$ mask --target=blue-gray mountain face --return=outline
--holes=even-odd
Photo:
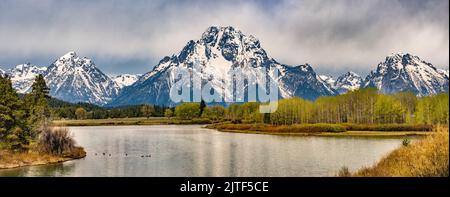
[[[424,96],[436,94],[449,91],[449,81],[448,70],[437,69],[431,64],[419,59],[419,57],[408,54],[394,54],[385,58],[385,61],[379,63],[376,69],[369,74],[363,82],[362,87],[375,87],[384,93],[393,93],[405,91],[413,92],[419,96]]]
[[[214,90],[220,92],[233,92],[233,90],[224,88],[225,77],[230,70],[241,72],[245,76],[254,76],[257,78],[261,76],[272,75],[269,72],[270,68],[275,68],[279,70],[279,75],[276,79],[279,85],[279,93],[282,98],[297,96],[309,99],[314,99],[320,96],[337,94],[324,81],[317,76],[312,67],[307,64],[298,66],[290,66],[281,64],[269,56],[261,46],[259,40],[252,36],[248,36],[237,30],[232,27],[210,27],[203,34],[200,40],[194,41],[189,41],[179,54],[165,57],[156,65],[152,71],[145,74],[134,84],[123,89],[117,98],[116,98],[108,105],[115,106],[130,105],[148,103],[159,105],[174,105],[169,96],[170,87],[175,83],[170,78],[170,74],[177,69],[184,68],[188,68],[193,76],[207,76]],[[192,67],[197,61],[200,65],[200,69]]]

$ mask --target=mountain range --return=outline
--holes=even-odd
[[[152,70],[142,75],[136,75],[124,74],[110,77],[103,73],[90,58],[80,57],[74,52],[70,52],[55,60],[49,67],[40,67],[29,63],[18,65],[12,69],[6,71],[0,70],[0,74],[6,74],[10,76],[14,87],[20,93],[28,93],[36,75],[42,74],[51,90],[50,94],[54,97],[68,102],[85,102],[99,105],[118,106],[142,104],[146,103],[160,105],[174,105],[169,96],[170,87],[176,82],[170,77],[172,72],[182,69],[188,69],[192,75],[203,78],[202,83],[209,81],[214,91],[228,95],[232,90],[225,85],[225,80],[229,75],[229,71],[233,70],[255,78],[259,81],[264,80],[260,77],[268,74],[271,79],[278,81],[280,97],[285,98],[296,96],[312,100],[320,96],[331,96],[366,87],[374,87],[385,93],[393,93],[403,91],[410,91],[419,96],[431,95],[449,91],[449,74],[448,70],[439,69],[415,56],[408,54],[399,53],[390,55],[383,61],[364,79],[353,72],[348,72],[335,79],[330,76],[317,74],[311,65],[306,63],[301,65],[288,65],[280,63],[269,55],[262,47],[258,39],[250,35],[246,35],[232,27],[220,27],[212,26],[207,29],[198,40],[191,40],[178,53],[162,58]],[[279,75],[275,76],[269,71],[273,68],[279,69]]]

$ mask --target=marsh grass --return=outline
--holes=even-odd
[[[353,174],[353,176],[370,177],[449,177],[449,132],[448,127],[437,127],[431,136],[430,135],[423,139],[407,146],[403,146],[397,149],[392,152],[378,163],[372,167],[364,168]]]

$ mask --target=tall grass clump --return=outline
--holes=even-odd
[[[407,146],[403,146],[396,150],[395,150],[373,167],[363,169],[355,173],[354,176],[375,177],[449,177],[449,133],[448,128],[437,128],[433,134],[417,142],[410,144]]]
[[[39,151],[44,153],[56,155],[61,155],[66,154],[72,152],[75,148],[75,141],[68,130],[65,128],[47,128],[45,129],[44,129],[39,138],[38,144],[39,148]]]

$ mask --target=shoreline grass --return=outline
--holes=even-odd
[[[430,134],[429,128],[421,125],[417,126],[413,125],[398,125],[399,130],[395,130],[395,125],[375,125],[371,126],[371,129],[365,130],[346,130],[349,128],[351,129],[356,128],[369,128],[365,125],[361,126],[353,125],[351,127],[347,127],[347,125],[335,124],[310,124],[282,126],[278,126],[263,124],[231,124],[215,124],[207,125],[206,128],[215,129],[224,132],[246,133],[251,134],[260,134],[283,135],[312,136],[335,137],[344,137],[348,136],[363,137],[387,137],[410,136],[425,136]],[[406,130],[407,127],[411,130]]]
[[[150,118],[128,118],[106,119],[97,119],[75,120],[56,120],[52,121],[52,126],[58,127],[63,126],[116,126],[123,125],[121,126],[130,125],[169,125],[173,124],[176,125],[199,124],[210,124],[211,121],[207,119],[201,119],[201,118],[189,120],[177,119],[171,119],[163,117],[152,117]]]
[[[60,127],[61,126],[117,126],[140,125],[206,125],[205,128],[214,129],[225,132],[256,134],[287,135],[306,136],[311,135],[315,136],[334,137],[344,137],[348,136],[363,137],[387,137],[410,136],[425,136],[429,134],[432,127],[427,125],[388,124],[384,125],[378,125],[338,124],[308,124],[284,126],[277,126],[265,124],[244,124],[222,123],[213,123],[207,119],[200,119],[185,120],[173,118],[157,117],[152,117],[148,118],[128,118],[106,119],[69,120],[55,120],[52,122],[52,126]]]
[[[84,158],[86,155],[86,153],[82,147],[75,147],[74,150],[69,153],[64,154],[60,156],[42,153],[36,151],[18,152],[13,151],[5,149],[0,149],[0,169],[7,169],[23,167],[28,166],[45,165],[50,164],[54,164],[72,160]]]
[[[344,169],[338,174],[341,176],[370,177],[449,177],[449,129],[439,127],[432,134],[421,140],[409,145],[403,146],[395,150],[385,157],[374,166],[363,168],[354,173],[349,172]]]
[[[269,135],[292,136],[308,136],[331,137],[378,137],[382,138],[389,137],[418,137],[427,136],[431,134],[431,132],[404,131],[392,131],[388,132],[376,131],[348,131],[336,133],[329,132],[307,133],[287,133],[265,132],[260,131],[242,130],[231,130],[215,129],[221,132],[239,133],[246,134],[256,134]]]

